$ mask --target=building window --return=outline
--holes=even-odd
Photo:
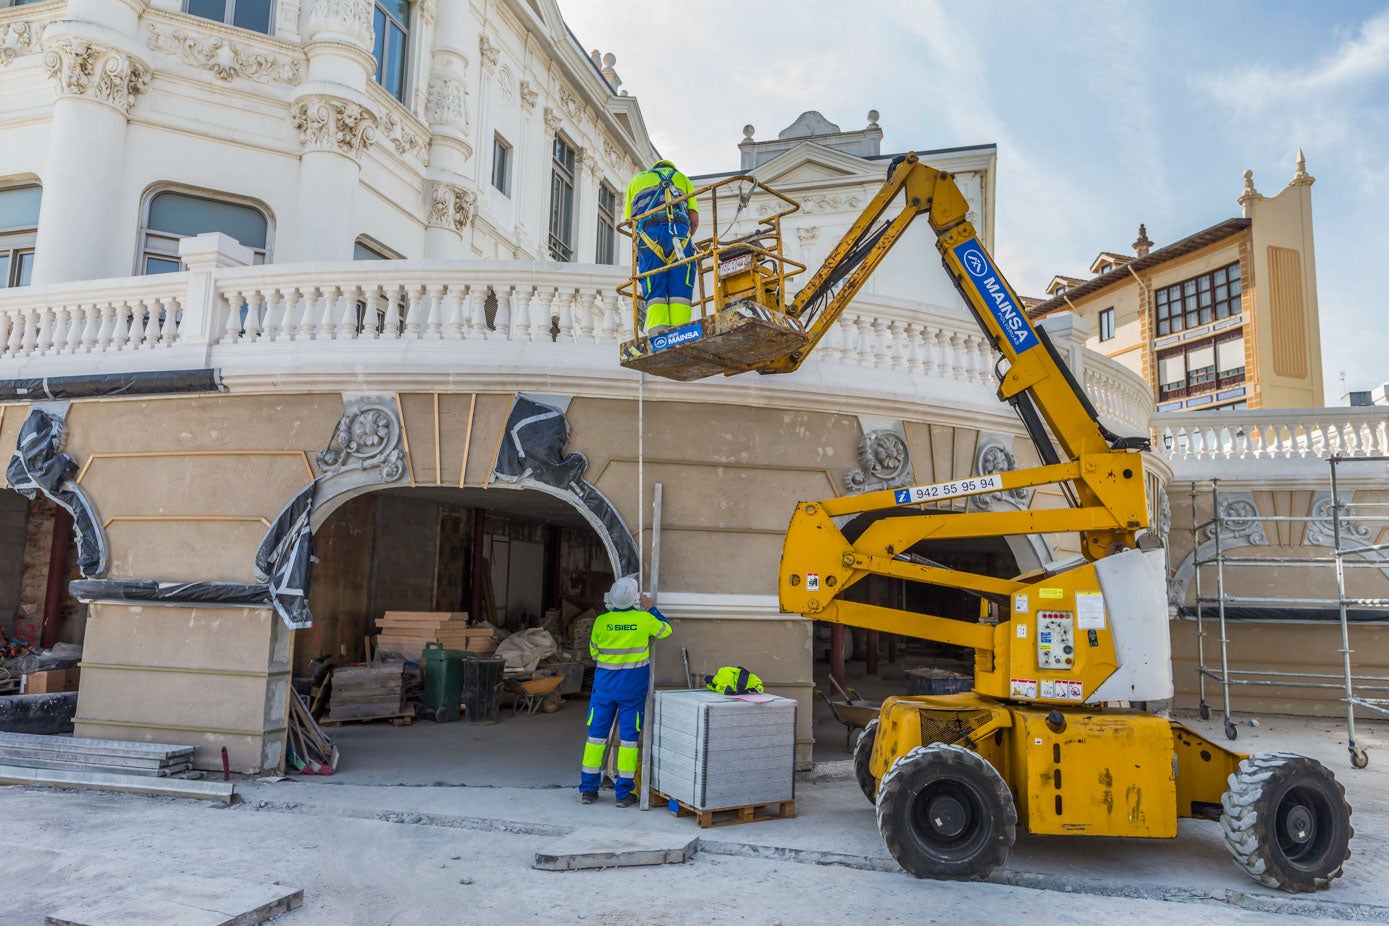
[[[1115,334],[1114,307],[1101,310],[1098,317],[1099,325],[1099,341],[1106,341],[1114,338]]]
[[[1246,379],[1243,332],[1236,332],[1231,336],[1218,340],[1208,339],[1197,344],[1175,348],[1161,352],[1158,359],[1159,387],[1159,400],[1177,399],[1243,383]]]
[[[377,63],[375,79],[386,91],[402,102],[405,98],[407,47],[410,18],[410,0],[376,0],[374,19],[374,56]]]
[[[185,0],[184,11],[191,15],[270,35],[273,29],[274,0]]]
[[[369,238],[361,237],[354,242],[353,261],[371,260],[397,260],[402,259],[399,255]]]
[[[1240,265],[1236,262],[1211,272],[1158,290],[1155,295],[1157,319],[1157,335],[1162,336],[1239,314],[1241,307],[1240,295],[1242,291]]]
[[[27,185],[0,189],[0,288],[26,286],[31,282],[35,251],[35,246],[42,191],[39,185]]]
[[[550,253],[553,259],[559,261],[570,261],[574,260],[573,235],[575,149],[557,134],[554,143],[552,165],[552,179],[549,236]]]
[[[494,140],[492,166],[492,185],[504,195],[509,197],[510,193],[511,165],[512,147],[499,135],[494,135]]]
[[[269,223],[266,214],[253,206],[175,192],[167,191],[155,194],[147,202],[138,274],[154,274],[176,272],[184,269],[178,254],[179,241],[183,238],[219,231],[253,251],[254,264],[264,264],[268,259]]]
[[[599,187],[596,262],[600,264],[616,264],[616,235],[617,193],[606,183],[601,183]]]

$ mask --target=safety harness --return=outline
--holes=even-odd
[[[654,173],[660,181],[658,185],[644,189],[633,198],[632,213],[639,215],[652,209],[658,201],[663,202],[665,207],[663,212],[652,212],[638,221],[635,226],[635,232],[648,249],[658,257],[664,265],[673,263],[678,257],[678,249],[673,247],[669,253],[647,234],[645,226],[654,221],[672,225],[678,220],[688,224],[687,201],[674,202],[684,195],[674,184],[672,180],[677,170],[673,167],[654,166],[649,172]]]

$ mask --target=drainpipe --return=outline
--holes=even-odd
[[[40,638],[40,648],[51,649],[57,642],[61,619],[62,596],[67,570],[67,557],[73,526],[72,518],[68,511],[55,505],[55,511],[43,617]]]
[[[1155,406],[1160,397],[1160,385],[1157,380],[1159,374],[1156,365],[1156,354],[1153,345],[1153,338],[1150,337],[1145,349],[1149,367],[1153,372],[1153,380],[1151,384]],[[1151,285],[1145,284],[1129,264],[1124,264],[1144,295],[1142,311],[1147,311],[1147,306],[1151,300]]]

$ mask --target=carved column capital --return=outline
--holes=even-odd
[[[528,114],[533,111],[537,103],[539,95],[538,89],[528,80],[523,79],[520,83],[519,88],[520,101],[523,109]]]
[[[315,0],[307,21],[307,37],[309,41],[319,41],[346,40],[367,49],[371,48],[373,43],[372,6],[370,0]]]
[[[461,234],[471,222],[475,211],[476,199],[475,193],[458,185],[444,181],[431,181],[427,189],[428,204],[427,225],[450,230]]]
[[[550,107],[546,107],[543,114],[544,122],[546,127],[549,132],[556,132],[560,129],[562,122],[560,114],[554,109]]]
[[[295,101],[291,110],[291,124],[299,131],[300,141],[306,150],[321,150],[337,152],[355,159],[375,141],[376,116],[369,110],[357,103],[326,95],[307,95]]]
[[[44,63],[50,78],[56,82],[59,96],[81,96],[108,105],[125,115],[129,114],[138,95],[148,90],[153,72],[146,63],[121,50],[85,39],[72,36],[64,36],[44,43]]]
[[[429,79],[426,95],[425,109],[426,121],[432,126],[440,126],[455,129],[467,135],[470,125],[467,84],[454,74],[436,71]]]
[[[486,33],[479,35],[479,51],[483,68],[488,73],[494,71],[499,61],[500,48]]]

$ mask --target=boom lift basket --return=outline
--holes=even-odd
[[[704,187],[672,201],[672,205],[694,198],[701,198],[701,214],[709,217],[708,237],[694,241],[687,257],[647,273],[638,273],[636,223],[667,208],[666,203],[622,223],[618,229],[632,238],[633,276],[617,290],[631,300],[632,338],[620,345],[620,363],[624,367],[679,381],[696,380],[720,373],[728,376],[746,372],[805,347],[809,340],[801,323],[785,313],[786,279],[805,270],[805,265],[784,256],[781,219],[799,210],[799,204],[747,175],[738,175]],[[693,264],[696,270],[691,322],[650,337],[644,333],[643,281],[654,274]],[[730,229],[758,190],[775,198],[777,211],[760,219],[753,232],[726,240],[720,233],[719,198],[737,194],[737,210],[728,224]]]

